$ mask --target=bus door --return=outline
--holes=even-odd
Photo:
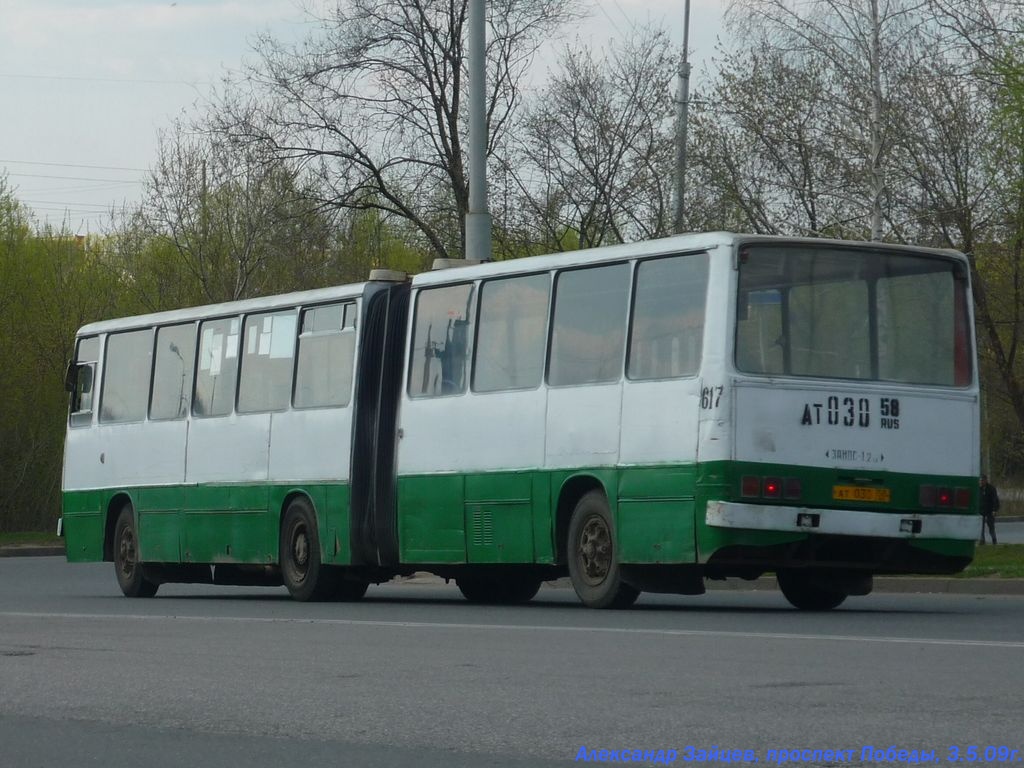
[[[357,363],[351,482],[350,529],[353,565],[398,565],[399,557],[395,492],[395,468],[397,412],[401,394],[409,289],[408,283],[387,285],[369,284],[366,290]]]

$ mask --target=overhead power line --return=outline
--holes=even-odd
[[[37,165],[55,167],[84,168],[90,169],[132,171],[146,173],[149,169],[140,168],[111,166],[49,162],[0,159],[0,163],[8,164],[29,165]]]
[[[139,184],[144,182],[137,180],[128,180],[93,177],[84,177],[56,175],[30,174],[26,173],[9,173],[8,176],[23,178],[34,178],[85,181],[91,181],[104,182],[114,184]]]
[[[82,202],[71,202],[57,201],[39,200],[37,201],[25,200],[20,201],[30,206],[41,205],[52,205],[61,206],[65,205],[76,208],[93,208],[108,209],[112,206],[108,204],[102,204]]]
[[[74,81],[137,84],[151,84],[184,85],[192,87],[209,84],[203,81],[196,81],[161,79],[144,79],[79,76],[0,73],[0,78],[17,79],[62,80]]]

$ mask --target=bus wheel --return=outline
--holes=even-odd
[[[365,595],[368,589],[369,582],[363,580],[341,579],[338,583],[337,587],[333,596],[335,600],[347,602],[353,602],[361,600]]]
[[[801,610],[812,611],[825,611],[833,609],[840,605],[848,597],[845,592],[834,589],[827,588],[821,585],[813,572],[797,570],[781,570],[776,573],[778,584],[784,596],[791,605]]]
[[[337,586],[331,570],[321,564],[319,540],[314,513],[309,503],[304,498],[297,498],[290,503],[286,510],[281,530],[280,547],[280,565],[283,582],[294,599],[301,601],[317,601],[327,599],[334,593]]]
[[[115,527],[113,547],[115,570],[119,586],[126,597],[153,597],[158,589],[158,584],[146,579],[139,558],[138,540],[135,529],[132,505],[125,505],[119,514]]]
[[[528,602],[534,598],[541,587],[541,579],[533,576],[514,573],[471,575],[456,577],[456,584],[463,595],[469,602],[489,604],[519,604]]]
[[[512,604],[526,603],[532,600],[539,591],[542,583],[540,578],[527,576],[512,576],[503,582],[501,593],[503,603]]]
[[[633,604],[639,595],[639,591],[623,581],[615,545],[612,520],[606,497],[601,491],[595,490],[584,495],[576,505],[571,518],[568,533],[567,553],[568,566],[573,587],[581,601],[589,608],[626,608]]]

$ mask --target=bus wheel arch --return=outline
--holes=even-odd
[[[293,492],[284,499],[279,526],[279,561],[282,579],[294,599],[301,601],[320,601],[331,597],[337,585],[334,570],[323,564],[317,515],[313,502],[304,492]]]

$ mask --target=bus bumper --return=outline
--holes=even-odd
[[[840,509],[824,509],[754,504],[720,501],[708,501],[705,520],[708,526],[718,528],[871,537],[893,539],[933,539],[974,540],[978,536],[980,521],[976,514],[918,514],[890,511],[886,512]]]

